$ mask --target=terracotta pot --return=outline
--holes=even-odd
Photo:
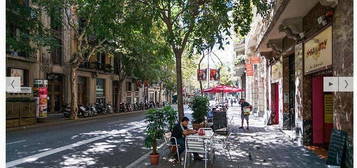
[[[159,154],[150,154],[150,159],[151,165],[158,165],[159,163]]]

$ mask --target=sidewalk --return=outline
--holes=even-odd
[[[216,156],[215,162],[213,166],[215,168],[225,168],[229,167],[240,168],[280,168],[284,167],[289,168],[321,168],[326,167],[325,160],[321,159],[312,152],[301,146],[297,146],[292,143],[287,135],[282,132],[275,126],[264,126],[264,122],[262,118],[250,116],[250,130],[243,129],[239,129],[240,123],[240,109],[238,105],[234,107],[230,107],[227,115],[230,132],[235,133],[228,142],[229,151],[227,152],[223,150],[216,150],[215,156]],[[151,166],[148,157],[145,157],[142,161],[137,163],[134,167],[142,168],[143,167],[162,168],[175,167],[184,167],[181,165],[172,163],[168,157],[168,148],[164,146],[158,150],[161,155],[159,166]],[[191,161],[190,167],[204,167],[204,161]]]

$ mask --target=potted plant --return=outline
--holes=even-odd
[[[151,109],[147,111],[146,116],[146,121],[148,124],[145,132],[146,132],[147,137],[145,139],[145,146],[151,148],[152,148],[152,152],[150,155],[150,161],[152,165],[158,165],[159,161],[159,154],[157,151],[157,140],[160,139],[164,136],[166,123],[165,119],[164,110],[158,109]]]
[[[162,109],[165,117],[166,124],[167,130],[169,130],[171,133],[173,130],[173,128],[177,122],[177,111],[175,110],[170,106],[166,106]],[[168,146],[170,151],[172,152],[176,152],[176,146]]]
[[[205,117],[207,116],[209,108],[208,105],[209,105],[209,101],[207,97],[203,96],[194,96],[192,100],[191,107],[191,108],[193,111],[192,115],[193,119],[192,125],[194,130],[195,129],[197,130],[200,128],[204,127],[204,125]]]

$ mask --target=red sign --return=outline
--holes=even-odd
[[[252,64],[245,64],[246,68],[246,75],[249,76],[253,76],[253,68]]]
[[[250,63],[253,64],[259,64],[260,62],[260,57],[258,56],[252,56],[254,57],[250,57]]]
[[[220,78],[220,71],[216,69],[210,69],[210,80],[219,80]]]
[[[207,80],[207,69],[203,69],[201,70],[197,70],[197,79],[200,80]]]

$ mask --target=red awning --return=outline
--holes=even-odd
[[[202,90],[204,91],[202,92],[211,93],[231,93],[242,92],[245,90],[238,88],[229,86],[221,85],[216,85],[218,86],[211,88]]]

